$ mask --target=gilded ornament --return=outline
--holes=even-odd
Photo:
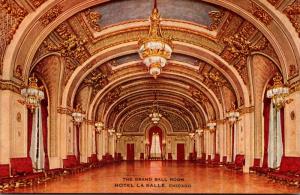
[[[289,19],[296,30],[296,33],[297,31],[299,38],[300,36],[300,21],[299,23],[300,19],[300,3],[296,1],[291,5],[287,6],[285,10],[283,11]]]
[[[30,0],[34,6],[36,8],[37,8],[45,2],[47,1],[45,0]]]
[[[21,93],[21,87],[22,87],[21,85],[16,83],[12,81],[4,80],[0,80],[0,90],[7,90],[12,91],[19,94]]]
[[[102,31],[101,30],[101,28],[98,22],[99,22],[100,19],[101,21],[102,16],[99,12],[93,11],[90,9],[89,9],[85,11],[85,15],[88,22],[88,23],[92,29],[98,32]]]
[[[63,8],[61,5],[56,5],[48,11],[40,18],[41,23],[45,26],[46,26],[50,23],[54,21],[62,12]]]
[[[208,14],[212,21],[208,28],[208,29],[212,31],[217,29],[220,25],[224,17],[225,13],[223,10],[221,11],[210,11]]]
[[[122,88],[120,87],[116,87],[118,88],[115,88],[111,91],[107,93],[107,94],[104,98],[104,102],[108,104],[108,105],[113,103],[119,98],[122,91]]]
[[[252,2],[252,6],[250,10],[250,11],[254,17],[255,17],[265,24],[265,25],[269,25],[271,23],[272,19],[272,17],[267,13],[269,12],[267,12],[255,3]]]

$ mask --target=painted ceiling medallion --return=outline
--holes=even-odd
[[[150,19],[151,24],[150,27],[148,36],[143,38],[139,40],[139,54],[144,63],[149,69],[149,73],[156,79],[159,74],[161,73],[161,69],[166,65],[168,59],[170,59],[172,52],[172,43],[171,39],[163,37],[160,25],[160,16],[159,12],[157,8],[157,4],[156,0],[154,2],[154,7],[151,14]]]

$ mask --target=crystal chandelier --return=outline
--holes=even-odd
[[[85,114],[84,113],[80,104],[79,104],[75,107],[77,108],[73,111],[72,116],[75,124],[78,125],[79,125],[83,122]]]
[[[142,59],[144,64],[149,68],[149,73],[156,79],[159,74],[161,73],[161,69],[166,65],[168,59],[170,59],[172,52],[172,43],[171,39],[163,37],[160,25],[160,15],[158,11],[157,6],[156,0],[154,2],[154,7],[152,11],[152,13],[150,17],[150,22],[151,22],[148,36],[143,38],[139,40],[139,54],[141,59]]]
[[[232,110],[234,111],[230,111],[227,115],[228,120],[231,122],[235,122],[239,117],[239,112]]]
[[[227,117],[229,121],[233,123],[238,119],[240,115],[238,111],[236,110],[236,106],[233,102],[232,105],[231,110],[227,113]]]
[[[158,111],[154,111],[148,116],[152,119],[151,120],[154,124],[158,124],[162,116]]]
[[[100,133],[100,131],[104,129],[104,123],[102,122],[96,122],[95,125],[96,129],[96,133]]]
[[[204,130],[202,129],[196,129],[196,131],[195,131],[198,135],[202,136],[204,132]]]
[[[195,133],[189,133],[190,138],[193,139],[195,135]]]
[[[216,122],[210,121],[207,123],[207,127],[209,128],[210,132],[213,132],[216,126]]]
[[[25,104],[27,108],[31,110],[33,112],[39,105],[41,100],[44,99],[44,94],[43,87],[38,87],[37,81],[38,82],[37,78],[36,78],[33,73],[32,77],[29,78],[29,85],[21,90],[21,95],[26,99],[24,100],[19,100],[20,103]]]
[[[149,116],[151,119],[151,120],[154,124],[158,124],[162,116],[159,112],[158,103],[156,97],[156,91],[155,94],[155,98],[153,102],[152,112],[149,114]]]
[[[108,132],[111,137],[115,132],[115,130],[113,129],[108,129]]]
[[[118,132],[116,133],[117,139],[120,139],[122,135],[123,134]]]
[[[286,97],[289,95],[289,88],[283,84],[282,79],[282,75],[281,77],[279,73],[276,73],[275,77],[273,79],[273,86],[268,89],[267,93],[267,97],[272,99],[273,104],[274,104],[276,109],[278,110],[283,107],[284,107],[285,103],[287,103]]]

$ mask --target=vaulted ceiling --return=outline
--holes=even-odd
[[[251,56],[260,55],[272,66],[283,74],[286,82],[299,80],[299,50],[298,23],[300,16],[298,1],[291,0],[243,1],[230,0],[226,1],[218,0],[158,0],[158,8],[162,17],[162,29],[164,34],[173,38],[174,52],[171,59],[163,70],[161,75],[156,79],[151,76],[139,57],[137,41],[142,37],[147,36],[149,25],[148,20],[153,4],[150,0],[128,0],[118,1],[88,0],[84,1],[74,0],[27,0],[22,3],[18,0],[1,3],[1,10],[15,19],[16,29],[22,28],[23,32],[12,34],[20,41],[11,45],[18,45],[18,50],[12,52],[10,57],[1,56],[12,65],[11,71],[3,69],[1,77],[12,77],[15,83],[25,82],[31,72],[36,72],[46,85],[53,115],[59,107],[71,108],[80,103],[85,107],[89,121],[103,121],[107,128],[114,128],[125,133],[142,133],[144,126],[151,123],[148,116],[153,104],[154,94],[157,94],[158,103],[163,116],[161,124],[172,128],[171,132],[189,132],[205,125],[208,120],[222,119],[233,104],[240,108],[253,106],[253,69],[249,61]],[[7,33],[7,47],[11,39]],[[13,11],[10,14],[6,7],[11,7]],[[285,30],[294,25],[293,29]]]

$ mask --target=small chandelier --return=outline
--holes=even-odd
[[[196,129],[196,131],[195,131],[198,135],[202,136],[204,132],[204,130],[202,129]]]
[[[236,107],[234,103],[232,103],[232,107],[230,111],[227,113],[227,117],[229,121],[233,123],[239,118],[240,114],[235,108]]]
[[[167,60],[171,58],[172,50],[172,43],[171,39],[163,37],[160,24],[160,15],[157,6],[156,0],[154,2],[154,7],[151,14],[150,19],[151,24],[150,27],[148,36],[143,38],[139,40],[139,53],[140,57],[143,61],[143,62],[149,69],[149,73],[156,79],[159,74],[161,73],[161,69],[166,65],[167,61]]]
[[[79,104],[77,104],[76,109],[73,111],[72,116],[75,124],[78,125],[79,125],[83,122],[84,118],[85,115],[83,109],[82,111],[82,106]]]
[[[158,124],[162,116],[158,111],[154,111],[148,116],[152,119],[151,120],[154,124]]]
[[[195,133],[189,133],[190,138],[193,139],[195,135]]]
[[[26,99],[24,100],[19,100],[20,103],[26,105],[27,108],[31,110],[31,112],[34,112],[35,108],[37,108],[39,105],[41,100],[44,99],[44,94],[43,87],[38,87],[37,81],[38,82],[37,78],[36,78],[33,73],[32,77],[29,78],[29,85],[21,90],[21,95]]]
[[[122,135],[122,133],[118,132],[116,133],[117,139],[120,139]]]
[[[96,122],[95,125],[96,129],[96,133],[100,133],[100,131],[104,129],[104,123],[102,122]]]
[[[210,132],[213,132],[216,126],[216,122],[210,121],[207,123],[207,127],[209,128]]]
[[[235,111],[230,111],[227,115],[227,117],[229,121],[234,123],[239,117],[239,112]]]
[[[276,109],[278,110],[285,106],[285,105],[287,102],[286,98],[289,94],[289,88],[283,84],[282,79],[282,75],[281,77],[279,73],[276,73],[275,77],[273,79],[273,86],[268,89],[267,93],[267,97],[272,99],[273,104],[274,104]]]
[[[111,137],[115,132],[115,130],[113,129],[108,129],[108,132]]]
[[[157,100],[156,95],[156,91],[155,94],[155,98],[153,102],[152,112],[149,115],[149,116],[151,119],[151,120],[154,124],[158,124],[162,116],[163,115],[159,113],[158,103]]]

